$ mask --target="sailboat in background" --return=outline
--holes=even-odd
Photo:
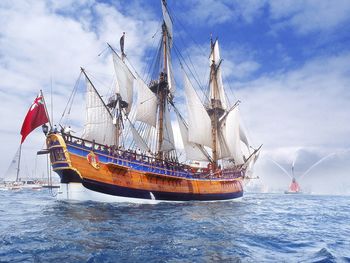
[[[120,40],[121,55],[110,45],[116,77],[115,90],[107,102],[103,99],[85,69],[81,68],[81,76],[85,79],[86,89],[86,119],[82,136],[73,136],[63,129],[59,132],[52,128],[47,134],[46,143],[53,169],[61,178],[61,188],[57,196],[62,199],[148,203],[163,201],[185,201],[198,200],[202,201],[229,200],[243,196],[244,181],[256,162],[261,146],[252,151],[246,135],[240,123],[239,101],[231,105],[226,96],[221,73],[222,60],[220,54],[218,41],[211,40],[209,61],[210,69],[208,88],[204,93],[205,99],[201,100],[193,86],[190,78],[184,69],[184,89],[187,102],[187,121],[176,105],[176,88],[172,66],[173,26],[166,1],[162,0],[163,17],[162,32],[152,74],[150,74],[148,84],[144,80],[133,68],[124,51],[125,33]],[[183,150],[175,148],[174,122],[178,123],[184,148]],[[179,157],[184,150],[186,157],[183,162]],[[132,98],[137,89],[137,102]],[[72,94],[76,93],[76,86]],[[69,100],[70,106],[74,102]]]
[[[24,176],[20,174],[21,158],[21,146],[23,145],[20,145],[13,158],[6,172],[1,180],[0,189],[3,190],[20,190],[24,189],[39,190],[41,189],[42,182],[41,181],[37,179],[31,178],[27,175]]]
[[[20,146],[17,150],[7,170],[4,175],[1,179],[1,183],[0,188],[2,190],[7,190],[11,189],[14,190],[18,190],[20,189],[19,182],[19,172],[21,151]]]

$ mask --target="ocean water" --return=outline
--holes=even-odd
[[[154,205],[115,204],[88,202],[81,203],[57,201],[47,189],[38,192],[28,191],[15,192],[7,191],[0,191],[0,262],[350,262],[350,196],[285,195],[279,194],[246,194],[240,201],[218,202],[163,203]]]

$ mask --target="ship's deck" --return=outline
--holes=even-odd
[[[97,155],[99,162],[106,164],[117,165],[148,173],[166,175],[174,177],[197,179],[219,180],[236,179],[244,176],[244,171],[238,167],[212,170],[207,168],[195,168],[178,162],[174,162],[167,160],[161,160],[148,155],[138,153],[132,150],[125,150],[120,147],[110,146],[104,145],[77,137],[62,133],[63,137],[66,143],[69,152],[80,156],[85,157],[92,151]]]

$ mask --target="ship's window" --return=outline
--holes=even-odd
[[[50,156],[52,162],[59,161],[66,161],[66,159],[62,148],[56,148],[51,151]]]

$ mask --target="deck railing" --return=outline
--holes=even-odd
[[[141,154],[131,150],[125,150],[121,147],[104,145],[68,134],[61,132],[62,135],[67,145],[75,148],[75,149],[83,151],[81,154],[88,154],[89,150],[97,154],[100,160],[105,163],[112,163],[131,168],[141,171],[165,175],[185,178],[214,180],[227,179],[233,179],[241,177],[244,175],[242,171],[233,169],[219,169],[215,171],[205,168],[201,168],[197,169],[181,163],[158,159],[153,156],[149,156],[145,154]]]

